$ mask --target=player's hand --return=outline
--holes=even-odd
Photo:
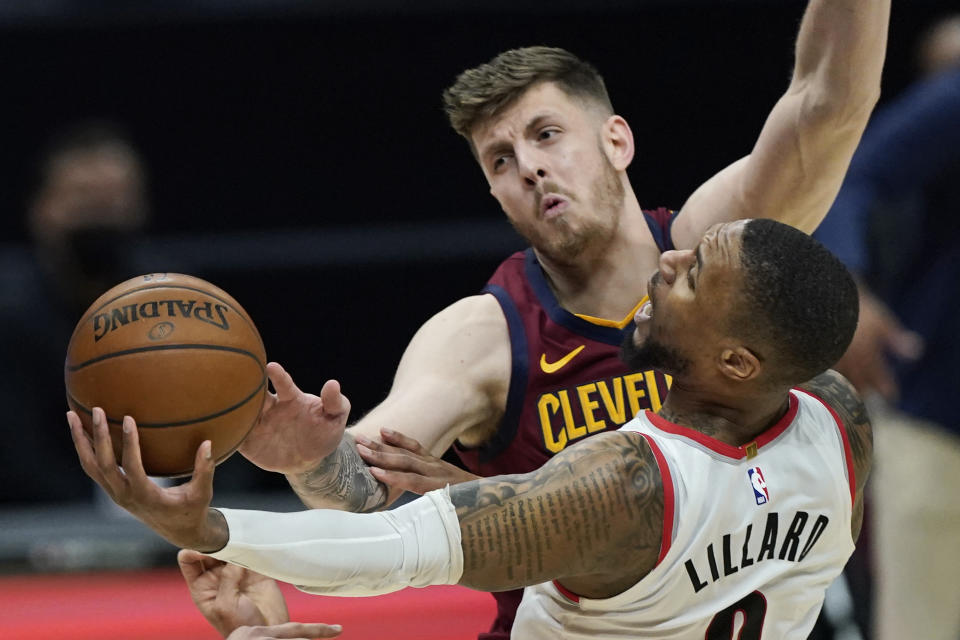
[[[190,591],[193,602],[208,621],[224,636],[242,626],[256,626],[275,625],[289,622],[289,615],[283,595],[275,580],[240,566],[224,562],[192,550],[184,549],[177,554],[178,564]]]
[[[277,393],[268,393],[259,421],[238,449],[247,459],[262,469],[288,474],[300,474],[311,470],[337,449],[343,436],[350,409],[350,402],[340,391],[339,383],[329,379],[323,386],[319,396],[304,393],[297,387],[292,378],[278,363],[269,363],[266,371]]]
[[[85,434],[79,417],[73,410],[66,414],[73,441],[83,469],[115,502],[176,546],[212,551],[223,547],[228,539],[226,525],[221,513],[209,508],[213,490],[214,461],[209,440],[203,442],[197,450],[193,476],[188,483],[172,487],[160,487],[148,477],[143,467],[136,424],[132,417],[125,415],[122,425],[122,448],[121,465],[117,464],[104,410],[96,406],[92,411],[93,432],[92,437]]]
[[[318,638],[331,638],[336,637],[341,633],[340,625],[330,625],[315,623],[305,623],[289,622],[280,625],[264,626],[246,626],[238,628],[228,636],[226,640],[306,640]]]
[[[417,440],[388,429],[381,429],[382,442],[376,442],[355,434],[358,453],[370,467],[370,473],[379,481],[393,488],[410,491],[421,495],[429,491],[451,485],[478,479],[479,477],[432,455],[422,447]]]
[[[847,378],[863,396],[876,393],[893,403],[899,397],[899,390],[889,357],[910,361],[918,358],[923,352],[922,339],[916,334],[904,328],[890,310],[869,291],[860,287],[860,308],[858,326],[848,350],[834,368]]]

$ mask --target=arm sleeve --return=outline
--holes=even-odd
[[[462,575],[463,561],[459,523],[449,495],[449,488],[431,492],[394,510],[365,514],[319,509],[293,513],[277,513],[245,510],[221,509],[229,528],[229,541],[225,547],[211,556],[293,584],[310,593],[344,596],[371,596],[395,591],[408,586],[421,587],[433,584],[456,584]]]
[[[830,248],[851,270],[862,271],[867,265],[865,244],[868,215],[879,200],[898,198],[923,185],[955,158],[960,142],[960,69],[941,74],[914,86],[885,108],[878,112],[868,128],[853,159],[846,179],[830,211],[814,235]]]

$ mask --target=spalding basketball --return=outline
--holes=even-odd
[[[257,329],[242,307],[225,291],[199,278],[178,274],[148,274],[123,282],[100,296],[82,317],[70,338],[65,365],[65,378],[68,406],[79,414],[86,432],[92,433],[92,407],[102,407],[106,414],[118,463],[121,458],[121,423],[126,414],[136,419],[144,468],[149,475],[171,477],[192,474],[197,449],[204,440],[211,439],[213,459],[219,464],[234,452],[258,419],[267,390],[265,349]]]

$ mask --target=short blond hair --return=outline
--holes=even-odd
[[[443,94],[444,107],[453,129],[469,141],[472,132],[477,125],[496,115],[513,103],[531,87],[544,82],[553,82],[568,95],[595,104],[612,115],[613,109],[603,80],[596,68],[564,49],[540,46],[534,46],[505,51],[486,63],[462,72]]]

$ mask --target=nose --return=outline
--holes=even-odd
[[[516,159],[520,175],[528,186],[533,187],[537,185],[540,181],[547,177],[547,172],[538,154],[529,150],[523,153],[518,151]]]
[[[695,254],[693,250],[670,250],[661,254],[659,262],[661,277],[667,285],[672,285],[676,279],[677,273],[686,268],[695,260]]]

